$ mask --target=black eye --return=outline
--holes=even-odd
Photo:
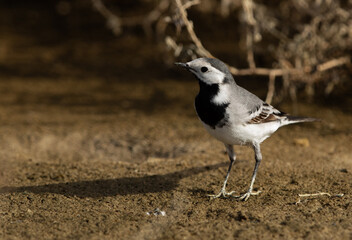
[[[200,71],[204,73],[208,71],[208,68],[206,67],[202,67],[201,69],[202,70]]]

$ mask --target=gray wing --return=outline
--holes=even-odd
[[[245,89],[238,86],[236,93],[237,104],[237,108],[241,113],[241,117],[244,121],[244,123],[249,124],[256,124],[274,121],[280,120],[286,117],[286,113],[280,111],[275,108],[269,104],[266,103],[259,98],[255,95],[249,92]]]

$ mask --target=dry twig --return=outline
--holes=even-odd
[[[200,1],[198,0],[192,1],[197,3],[195,3],[190,5],[189,4],[185,5],[182,5],[181,0],[175,0],[175,1],[181,17],[186,27],[188,33],[191,39],[194,43],[196,45],[198,52],[199,50],[200,55],[208,57],[214,57],[210,52],[203,47],[203,45],[197,36],[194,31],[193,22],[190,21],[187,16],[186,8],[187,6],[189,7],[199,3]]]
[[[301,68],[291,68],[287,69],[279,68],[276,69],[262,68],[255,67],[255,63],[253,62],[249,64],[252,65],[252,68],[246,69],[238,69],[232,66],[228,66],[230,70],[233,75],[238,75],[242,76],[249,75],[257,75],[268,76],[275,79],[275,77],[279,76],[288,75],[301,75],[313,72],[314,71],[323,72],[333,68],[338,67],[343,65],[347,65],[351,64],[350,56],[345,56],[330,60],[316,66],[308,66]],[[193,24],[187,17],[187,13],[185,7],[180,0],[175,0],[178,9],[181,15],[181,17],[186,27],[188,33],[191,39],[197,48],[200,55],[204,57],[214,57],[203,45],[202,43],[195,33]],[[269,83],[271,91],[274,91],[273,84],[274,80]],[[267,98],[268,99],[272,98],[270,93]],[[248,19],[252,19],[250,16]]]
[[[122,32],[122,28],[121,19],[114,14],[109,10],[106,7],[103,3],[102,0],[92,0],[92,3],[95,9],[103,16],[107,19],[107,26],[112,30],[115,35],[120,35]]]
[[[351,49],[352,32],[350,27],[352,23],[352,12],[343,8],[339,1],[296,1],[292,0],[283,2],[280,6],[271,6],[259,3],[252,0],[222,0],[216,4],[212,2],[211,6],[219,5],[223,17],[228,16],[230,12],[236,9],[242,9],[242,22],[245,26],[247,61],[250,68],[239,69],[229,65],[230,72],[236,76],[258,75],[269,77],[266,101],[271,103],[275,90],[275,81],[277,77],[283,77],[285,93],[288,89],[292,97],[296,95],[297,88],[296,82],[304,82],[309,93],[314,93],[314,83],[325,79],[327,83],[325,92],[330,93],[336,84],[341,82],[339,77],[340,71],[334,71],[335,77],[323,73],[335,68],[343,66],[351,66],[351,57],[343,54]],[[200,0],[176,0],[163,0],[152,2],[157,5],[147,15],[141,16],[122,18],[114,14],[103,4],[102,0],[92,0],[93,7],[107,19],[107,23],[110,29],[117,35],[121,34],[124,26],[141,26],[149,37],[154,31],[165,39],[165,43],[174,53],[174,57],[180,57],[184,53],[193,58],[198,56],[214,58],[213,54],[205,48],[202,42],[196,34],[193,23],[188,17],[186,10],[202,1]],[[266,68],[258,67],[255,61],[255,49],[261,49],[258,42],[266,37],[265,32],[276,39],[275,45],[270,48],[266,45],[264,51],[269,53],[271,58],[276,61],[272,64],[276,68]],[[186,46],[177,41],[183,26],[193,44]],[[169,23],[176,24],[176,37],[164,36]],[[206,8],[206,0],[198,8]],[[295,17],[294,25],[290,19],[291,15]],[[208,6],[208,12],[217,12]],[[307,23],[306,19],[312,19]],[[152,28],[155,22],[155,30]]]
[[[266,99],[265,101],[269,104],[271,104],[274,94],[275,90],[275,81],[276,75],[272,73],[270,74],[269,75],[268,91],[267,94]]]
[[[338,194],[332,195],[328,193],[324,192],[317,192],[319,193],[307,194],[299,194],[298,193],[299,197],[295,204],[297,205],[297,204],[301,203],[301,198],[304,197],[312,197],[323,196],[325,195],[329,197],[342,197],[345,195],[343,194]]]
[[[170,4],[170,0],[161,0],[157,6],[151,11],[146,15],[140,16],[126,17],[122,18],[111,12],[104,4],[101,0],[92,0],[93,7],[104,17],[106,18],[108,27],[112,30],[115,35],[118,35],[122,34],[122,26],[134,26],[141,25],[143,28],[147,36],[152,36],[152,29],[151,25],[155,22],[159,20],[164,12],[168,9]]]
[[[254,4],[253,0],[242,0],[242,4],[244,11],[245,16],[245,20],[247,24],[246,31],[246,37],[247,55],[247,59],[249,66],[250,69],[255,69],[256,67],[254,56],[253,46],[255,38],[259,40],[261,37],[258,31],[257,21],[255,20],[253,12]]]

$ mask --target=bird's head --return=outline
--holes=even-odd
[[[186,69],[195,75],[197,79],[209,85],[216,84],[226,84],[234,81],[234,80],[226,64],[221,61],[217,59],[209,58],[199,58],[186,63],[174,63],[177,65],[182,67]]]

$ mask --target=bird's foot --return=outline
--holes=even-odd
[[[240,200],[245,201],[247,201],[250,196],[253,195],[258,195],[262,192],[260,191],[258,191],[254,192],[250,190],[248,192],[242,195],[236,196],[234,196]]]
[[[226,193],[225,189],[223,189],[216,195],[206,195],[212,199],[218,198],[221,197],[226,198],[233,197],[233,195],[231,194],[235,193],[235,191],[227,192]]]

